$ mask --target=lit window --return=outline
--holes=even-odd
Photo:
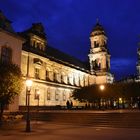
[[[46,80],[50,80],[49,75],[49,71],[46,70]]]
[[[51,100],[50,91],[50,89],[48,89],[47,92],[47,100]]]
[[[58,73],[54,72],[54,81],[57,82],[57,74]]]
[[[70,77],[67,77],[67,81],[69,85],[70,83]]]
[[[55,100],[58,101],[59,99],[59,95],[57,90],[56,89],[55,96]]]
[[[1,54],[1,58],[2,62],[6,62],[7,63],[11,62],[12,58],[12,50],[11,49],[6,47],[2,47]]]
[[[39,99],[39,89],[35,89],[35,94],[34,99],[37,100]]]
[[[37,68],[35,68],[35,77],[36,79],[40,79],[39,74],[39,69]]]
[[[61,76],[61,82],[64,83],[65,83],[65,78],[63,77],[65,77],[63,73]]]

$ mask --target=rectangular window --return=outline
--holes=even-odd
[[[12,58],[12,50],[10,48],[4,47],[3,47],[1,51],[2,51],[1,54],[1,58],[2,62],[6,62],[7,63],[11,62]]]
[[[59,95],[57,91],[55,94],[55,100],[58,101],[59,99]]]
[[[47,100],[51,100],[50,96],[50,92],[48,92],[47,95]]]
[[[37,100],[39,100],[39,89],[35,89],[34,99]]]
[[[54,81],[57,82],[58,82],[57,75],[57,73],[54,73]]]
[[[40,79],[39,74],[39,69],[37,68],[35,68],[35,77],[36,79]]]
[[[49,81],[50,81],[49,72],[50,71],[46,71],[46,80]]]

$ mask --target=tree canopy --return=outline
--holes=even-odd
[[[20,68],[17,65],[10,63],[11,64],[7,63],[1,63],[0,61],[0,103],[1,113],[0,117],[2,117],[3,110],[5,105],[9,104],[14,101],[15,96],[19,94],[21,92],[22,88],[22,80]]]
[[[100,85],[94,85],[83,87],[82,87],[79,89],[74,90],[72,96],[75,99],[79,100],[81,102],[85,101],[92,102],[98,99],[103,98],[112,98],[116,99],[120,97],[125,98],[136,97],[140,96],[140,83],[115,83],[111,84],[104,84],[104,90],[102,90],[100,89]]]

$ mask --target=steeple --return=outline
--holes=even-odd
[[[99,22],[99,20],[97,20],[96,24],[93,29],[90,35],[90,39],[91,45],[90,52],[88,56],[89,56],[90,64],[90,68],[91,72],[108,72],[110,69],[110,55],[107,48],[107,38],[104,30],[102,26]]]

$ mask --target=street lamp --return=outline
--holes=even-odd
[[[39,105],[40,95],[40,91],[38,89],[36,93],[37,94],[38,104],[38,112],[39,110]]]
[[[26,130],[24,131],[28,132],[31,132],[30,123],[30,94],[32,83],[33,83],[32,80],[28,79],[26,81],[26,94],[27,98],[26,96],[27,102],[26,106],[27,108],[26,124]]]
[[[100,85],[99,88],[102,92],[105,88],[105,86],[104,85]],[[101,105],[102,103],[104,107],[104,101],[101,97],[100,102]]]
[[[102,92],[105,88],[105,86],[104,85],[100,85],[100,87],[99,87]]]

